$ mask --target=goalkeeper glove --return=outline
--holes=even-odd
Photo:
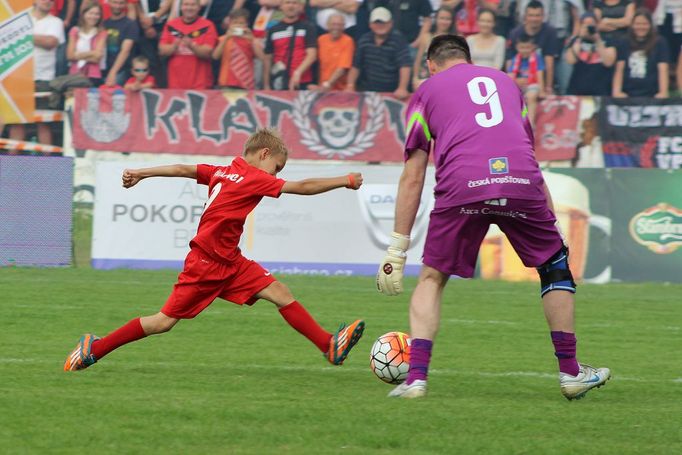
[[[376,278],[377,287],[380,292],[386,295],[392,296],[400,294],[403,290],[402,281],[404,268],[407,256],[406,252],[409,246],[410,240],[409,236],[393,232],[391,236],[391,240],[386,255],[379,268]]]

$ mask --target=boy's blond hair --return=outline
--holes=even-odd
[[[149,67],[150,63],[148,58],[144,56],[140,55],[136,56],[131,60],[131,63],[135,63],[145,65],[148,67]]]
[[[254,132],[247,140],[244,146],[244,156],[266,148],[270,149],[271,153],[274,155],[284,154],[288,157],[288,150],[284,142],[276,130],[268,128],[262,128]]]

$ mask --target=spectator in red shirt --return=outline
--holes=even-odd
[[[143,56],[137,56],[132,59],[132,67],[131,71],[132,75],[126,82],[124,88],[133,91],[138,91],[144,89],[155,88],[156,84],[154,77],[150,73],[149,60]]]
[[[198,15],[200,8],[199,0],[183,0],[181,6],[182,16],[168,21],[165,26],[159,44],[159,54],[163,57],[168,57],[168,88],[183,89],[210,89],[213,85],[213,78],[211,62],[211,55],[217,41],[217,35],[213,23]]]
[[[304,4],[299,0],[283,0],[280,8],[284,16],[281,22],[268,29],[264,51],[265,55],[263,75],[264,88],[268,90],[272,89],[281,90],[305,90],[313,80],[311,67],[317,58],[317,44],[316,27],[308,21],[300,19]]]

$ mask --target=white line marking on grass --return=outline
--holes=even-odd
[[[438,368],[430,370],[430,374],[437,376],[457,376],[501,378],[518,377],[558,380],[558,374],[528,371],[488,372]],[[250,370],[270,370],[326,373],[351,372],[355,373],[368,371],[367,368],[343,366],[342,368],[335,368],[330,365],[317,367],[301,365],[245,364],[232,365],[235,370],[243,369]],[[682,384],[682,377],[671,379],[657,379],[630,377],[615,375],[612,379],[625,382],[650,383],[671,383]],[[0,358],[0,364],[30,363],[41,364],[55,364],[55,360],[49,359],[27,358]],[[184,364],[180,362],[148,361],[143,364],[146,371],[150,367],[180,367]],[[117,363],[116,360],[110,363]],[[130,367],[130,363],[125,364]],[[198,367],[203,365],[194,365]]]

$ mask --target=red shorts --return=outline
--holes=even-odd
[[[244,304],[252,305],[257,299],[255,295],[276,280],[269,272],[257,263],[253,261],[240,256],[238,260],[228,264],[216,261],[195,247],[190,252],[185,259],[184,268],[167,301],[161,310],[167,316],[178,319],[186,319],[193,318],[206,308],[218,297],[240,305]]]

